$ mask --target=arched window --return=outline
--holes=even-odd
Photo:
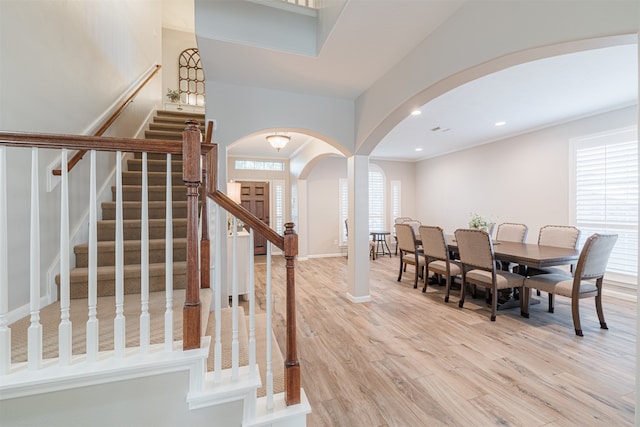
[[[185,50],[180,54],[179,61],[179,83],[180,101],[185,104],[193,105],[204,106],[205,102],[205,98],[204,75],[201,63],[199,52],[197,48],[190,48]]]

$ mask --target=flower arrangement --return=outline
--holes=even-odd
[[[232,231],[233,223],[233,219],[232,215],[228,215],[228,230],[231,235]],[[237,231],[241,231],[244,227],[244,223],[242,220],[238,219],[236,219],[236,223]]]
[[[468,224],[469,228],[480,229],[484,229],[488,231],[491,227],[493,223],[492,221],[485,218],[476,213],[471,212],[470,215],[470,219]]]
[[[178,102],[180,99],[180,94],[178,90],[173,90],[169,88],[168,87],[167,93],[166,95],[169,100],[174,103]]]

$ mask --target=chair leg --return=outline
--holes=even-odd
[[[554,313],[554,296],[552,293],[548,293],[548,312],[550,313]]]
[[[492,309],[491,318],[490,316],[491,321],[495,321],[496,320],[497,306],[498,295],[497,288],[493,288],[495,289],[491,289],[492,297]],[[488,290],[489,292],[489,288],[485,288]]]
[[[400,266],[399,275],[397,281],[400,281],[402,276],[403,271],[403,263],[404,265],[402,258],[402,253],[401,251],[400,262]],[[405,267],[406,267],[406,263],[404,266]]]
[[[445,297],[444,301],[447,302],[449,301],[450,291],[450,287],[452,279],[450,276],[446,276],[446,282]]]
[[[426,270],[424,276],[424,285],[422,291],[424,293],[426,293],[427,285],[429,279],[428,278],[428,270]]]
[[[464,274],[463,273],[462,279],[460,296],[459,303],[459,307],[462,308],[464,303],[465,295],[466,282],[466,278]]]
[[[529,318],[529,303],[531,291],[531,289],[526,287],[523,287],[521,291],[521,315],[522,317]]]
[[[417,289],[418,285],[419,273],[419,267],[417,264],[415,267],[414,281],[414,285],[413,288],[416,289]]]
[[[601,329],[608,329],[607,325],[605,321],[603,311],[602,304],[601,293],[598,293],[598,294],[595,298],[596,307],[597,313],[601,327]]]
[[[581,327],[579,312],[579,298],[572,298],[571,304],[572,306],[572,314],[575,332],[577,336],[583,336],[583,333]]]

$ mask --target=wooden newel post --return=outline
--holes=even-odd
[[[211,191],[209,174],[213,173],[214,170],[211,166],[211,158],[213,154],[213,150],[202,156],[202,200],[201,204],[202,208],[202,234],[200,242],[200,284],[201,288],[210,288],[210,250],[209,227],[209,218],[208,205],[207,201],[209,192]],[[210,144],[213,130],[213,122],[209,122],[206,134],[206,139],[205,144]]]
[[[300,403],[300,368],[297,356],[296,331],[295,285],[295,277],[294,260],[298,253],[298,237],[294,230],[294,224],[290,222],[285,224],[284,241],[284,253],[286,261],[286,347],[285,374],[285,401],[288,406]]]
[[[187,188],[187,243],[186,290],[186,296],[183,311],[183,350],[200,348],[201,327],[199,291],[198,228],[198,189],[201,178],[200,155],[200,147],[201,135],[198,122],[189,120],[183,133],[183,180]]]

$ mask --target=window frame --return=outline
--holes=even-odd
[[[613,232],[618,234],[619,238],[612,254],[615,263],[616,259],[624,260],[624,255],[618,257],[617,253],[627,251],[630,247],[635,253],[634,264],[626,271],[607,271],[606,278],[607,282],[612,282],[624,287],[636,287],[638,278],[638,151],[637,126],[632,126],[570,139],[570,165],[569,182],[570,206],[569,210],[570,222],[581,230],[579,248],[583,246],[585,240],[594,232]],[[578,164],[580,152],[589,149],[595,150],[599,148],[606,150],[608,146],[614,149],[617,145],[619,149],[622,144],[629,144],[631,152],[635,151],[635,192],[633,186],[630,193],[635,195],[636,202],[635,214],[630,217],[635,219],[635,224],[623,221],[605,220],[599,221],[595,219],[588,222],[580,219],[579,206],[580,202],[578,194],[580,184],[578,174],[581,168]],[[635,233],[635,237],[626,238],[620,230],[626,230],[630,233]],[[605,207],[601,215],[605,215],[610,211]],[[600,197],[607,197],[606,193]],[[628,155],[624,158],[629,159]]]

